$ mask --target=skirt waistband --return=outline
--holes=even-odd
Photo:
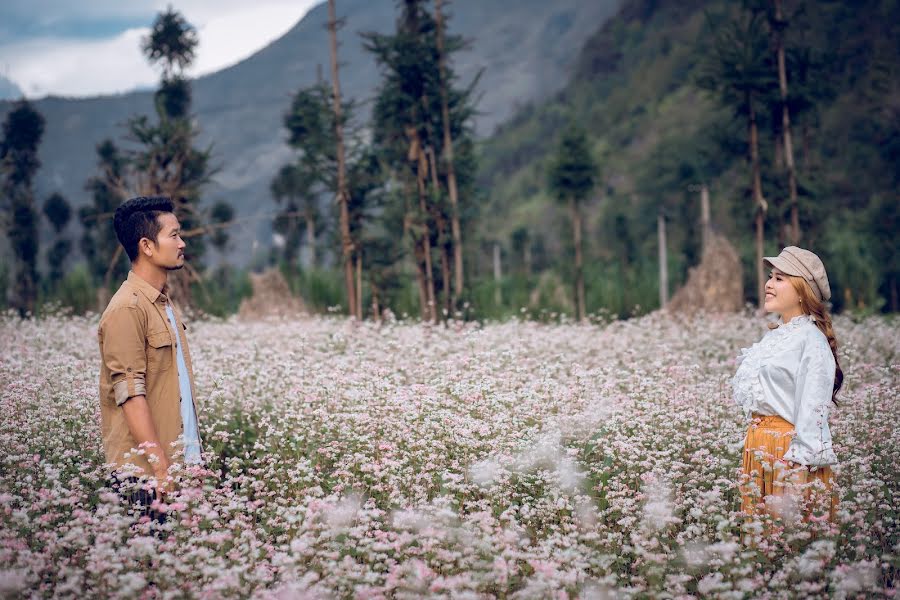
[[[751,426],[762,427],[771,429],[786,430],[794,430],[794,425],[778,415],[764,415],[753,412]]]

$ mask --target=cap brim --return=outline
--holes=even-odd
[[[781,256],[777,256],[775,257],[763,257],[763,264],[770,268],[776,268],[788,275],[804,277],[803,273],[793,264]]]

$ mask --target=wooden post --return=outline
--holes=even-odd
[[[355,315],[358,321],[361,321],[363,317],[362,300],[362,257],[360,253],[357,253],[356,258],[356,290],[356,311]]]
[[[752,181],[753,197],[755,208],[755,237],[758,307],[761,311],[764,307],[765,295],[764,289],[765,283],[764,272],[762,263],[764,247],[764,221],[767,208],[767,203],[763,196],[761,179],[758,140],[758,129],[752,94],[748,94],[747,104],[749,108],[748,118],[752,172]]]
[[[498,307],[502,305],[502,298],[501,281],[502,277],[501,262],[501,250],[499,242],[495,242],[493,246],[493,270],[495,286],[495,303]]]
[[[583,268],[582,227],[582,217],[579,202],[573,197],[569,197],[569,203],[570,211],[572,216],[573,230],[573,240],[575,255],[575,286],[576,316],[579,322],[584,321],[586,315],[585,300],[585,292]]]
[[[705,252],[708,246],[710,238],[710,204],[708,188],[706,184],[701,184],[701,220],[702,242],[702,252]]]
[[[658,227],[659,265],[659,281],[660,307],[664,309],[667,305],[668,301],[668,276],[667,251],[665,217],[661,209],[658,214]]]
[[[317,267],[316,245],[315,232],[315,222],[311,210],[307,210],[306,215],[306,238],[309,257],[309,264],[312,269],[316,269]]]

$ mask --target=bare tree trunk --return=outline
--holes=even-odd
[[[782,170],[784,163],[783,136],[780,140],[777,136],[777,132],[773,130],[774,144],[774,153],[773,162],[776,170]]]
[[[501,285],[502,279],[501,250],[499,242],[494,242],[493,249],[493,271],[495,287],[495,303],[499,308],[502,304],[502,292]]]
[[[306,232],[307,246],[309,254],[310,266],[313,270],[317,268],[316,241],[315,226],[315,222],[313,214],[311,210],[307,210],[306,215]]]
[[[440,255],[442,275],[442,284],[441,293],[443,300],[442,304],[447,315],[451,315],[455,304],[455,296],[451,289],[451,280],[449,268],[450,263],[449,250],[446,235],[446,220],[440,208],[436,206],[435,213],[435,219]],[[432,186],[437,194],[440,189],[435,153],[430,145],[426,150],[430,169]]]
[[[532,274],[532,257],[530,239],[526,239],[526,241],[523,250],[523,261],[525,272],[526,277],[530,278]]]
[[[452,138],[450,128],[449,106],[445,64],[446,58],[444,43],[444,24],[442,10],[442,0],[435,0],[435,14],[440,81],[443,130],[444,159],[447,167],[448,190],[451,208],[451,231],[453,243],[454,265],[454,296],[451,302],[455,306],[463,291],[464,276],[463,269],[461,231],[459,216],[457,183],[455,173]]]
[[[900,294],[898,294],[898,290],[897,279],[894,277],[892,277],[890,283],[890,302],[891,312],[897,313],[900,308]]]
[[[379,291],[377,287],[374,283],[370,282],[371,298],[371,304],[372,314],[373,320],[379,323],[382,321],[380,308],[379,301]]]
[[[356,311],[355,315],[358,321],[362,321],[362,255],[357,251],[355,260],[356,264],[356,279],[355,283],[356,301],[355,303]]]
[[[702,249],[704,252],[707,248],[710,240],[711,229],[710,218],[711,220],[710,207],[709,191],[706,184],[701,185],[701,220],[702,242]]]
[[[573,231],[573,237],[575,249],[575,290],[577,319],[582,322],[585,318],[585,297],[582,248],[582,220],[578,204],[574,198],[570,198],[570,209],[572,217]]]
[[[430,315],[428,309],[428,296],[425,272],[425,260],[422,241],[421,237],[417,237],[414,241],[414,252],[416,267],[417,280],[419,293],[420,311],[420,316],[423,321],[430,320]]]
[[[332,77],[333,105],[335,121],[336,152],[338,165],[337,174],[337,197],[340,207],[340,226],[342,246],[342,255],[349,314],[354,315],[358,314],[356,303],[356,295],[354,283],[352,257],[354,245],[350,236],[348,202],[348,188],[346,178],[346,169],[343,137],[341,95],[338,72],[337,43],[336,33],[338,24],[335,14],[335,0],[328,0],[329,18],[328,27],[330,38],[330,50]]]
[[[427,304],[426,314],[428,319],[437,322],[437,307],[435,297],[435,288],[433,278],[433,270],[431,252],[431,233],[429,223],[429,213],[426,200],[426,186],[425,181],[427,169],[427,162],[418,139],[418,133],[414,131],[417,162],[417,184],[422,231],[422,249],[424,256],[425,277]]]
[[[659,287],[660,307],[665,309],[668,303],[668,266],[665,215],[659,210],[657,222],[658,235],[659,277]]]
[[[764,304],[764,287],[765,281],[762,261],[763,257],[763,239],[764,217],[767,210],[767,204],[763,196],[762,190],[758,143],[758,130],[755,112],[752,102],[752,97],[748,103],[749,126],[753,197],[756,208],[755,225],[756,266],[757,280],[758,305],[761,310]]]
[[[452,316],[454,307],[453,302],[453,294],[451,288],[451,272],[450,267],[451,261],[449,244],[442,242],[440,244],[440,254],[442,278],[442,301],[443,309],[447,317]]]
[[[790,118],[788,103],[788,89],[785,57],[781,0],[774,0],[775,10],[775,17],[778,29],[777,36],[777,56],[779,83],[782,102],[782,124],[785,159],[788,171],[789,198],[791,215],[791,242],[795,245],[800,241],[799,212],[795,166],[793,153]]]

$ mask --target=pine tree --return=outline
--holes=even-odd
[[[459,37],[443,35],[443,48],[439,46],[437,25],[421,0],[405,0],[402,5],[394,35],[363,33],[366,49],[373,53],[382,72],[382,80],[373,110],[373,143],[380,160],[386,167],[393,185],[403,192],[390,196],[403,203],[402,218],[404,234],[409,238],[418,285],[422,318],[428,320],[438,319],[437,283],[441,284],[446,302],[456,293],[451,288],[450,264],[456,264],[453,229],[454,214],[460,219],[465,208],[458,204],[454,213],[452,206],[445,203],[449,164],[445,154],[457,145],[466,148],[469,126],[473,111],[470,100],[472,87],[462,90],[452,88],[454,76],[448,65],[448,57],[463,45]],[[454,176],[460,189],[465,186],[458,159],[454,156]],[[440,279],[435,276],[433,249],[437,251],[440,268]],[[445,144],[445,123],[454,145]],[[445,97],[447,106],[445,120],[441,104]]]
[[[37,295],[37,260],[39,245],[37,222],[39,217],[35,211],[32,185],[35,174],[40,165],[37,152],[44,130],[45,118],[26,100],[22,100],[9,112],[2,128],[3,137],[0,141],[0,173],[2,177],[2,195],[6,213],[11,214],[11,220],[7,222],[8,235],[11,242],[15,260],[14,275],[10,305],[22,315],[33,314]]]
[[[761,309],[764,301],[763,248],[765,214],[769,208],[763,194],[759,146],[759,117],[765,109],[767,97],[773,93],[775,80],[768,40],[762,28],[762,20],[758,14],[744,14],[720,27],[712,48],[707,54],[697,81],[698,86],[713,93],[722,105],[730,108],[736,116],[746,118],[750,164],[750,178],[754,210],[757,284],[758,303]]]
[[[200,281],[198,268],[204,251],[203,235],[207,233],[206,216],[200,207],[200,190],[212,175],[209,149],[199,150],[193,146],[199,133],[190,117],[191,87],[183,72],[193,61],[198,40],[196,30],[179,13],[170,7],[158,15],[149,34],[142,42],[142,49],[150,62],[161,67],[162,75],[159,87],[154,96],[157,120],[151,121],[146,115],[133,118],[128,122],[129,138],[139,146],[129,153],[128,157],[134,180],[131,186],[143,195],[164,195],[172,200],[185,238],[190,238],[186,250],[186,273],[178,273],[170,282],[173,296],[180,302],[190,304],[190,280]]]
[[[89,178],[84,188],[91,193],[91,204],[79,208],[79,219],[82,225],[81,249],[88,262],[89,271],[98,287],[98,309],[104,308],[110,294],[112,281],[123,279],[129,270],[128,260],[118,242],[113,225],[113,216],[116,208],[130,193],[127,187],[128,163],[127,159],[113,142],[107,139],[96,146],[98,174]]]
[[[283,208],[276,216],[273,227],[276,232],[284,237],[283,258],[288,268],[295,269],[303,233],[300,221],[306,221],[306,241],[310,257],[310,264],[314,268],[316,264],[316,241],[315,237],[316,217],[316,196],[313,192],[314,176],[301,164],[290,164],[282,167],[270,185],[271,194]]]
[[[568,205],[573,228],[575,291],[577,319],[583,322],[586,314],[583,266],[582,207],[594,188],[597,178],[597,168],[591,156],[586,137],[583,131],[572,123],[564,132],[559,143],[555,157],[551,164],[548,176],[549,188],[559,202]]]
[[[55,289],[65,272],[65,265],[71,251],[71,241],[62,234],[71,219],[72,209],[68,202],[61,194],[57,192],[48,197],[43,206],[43,213],[55,232],[55,239],[47,254],[48,274],[48,282],[51,290]]]

